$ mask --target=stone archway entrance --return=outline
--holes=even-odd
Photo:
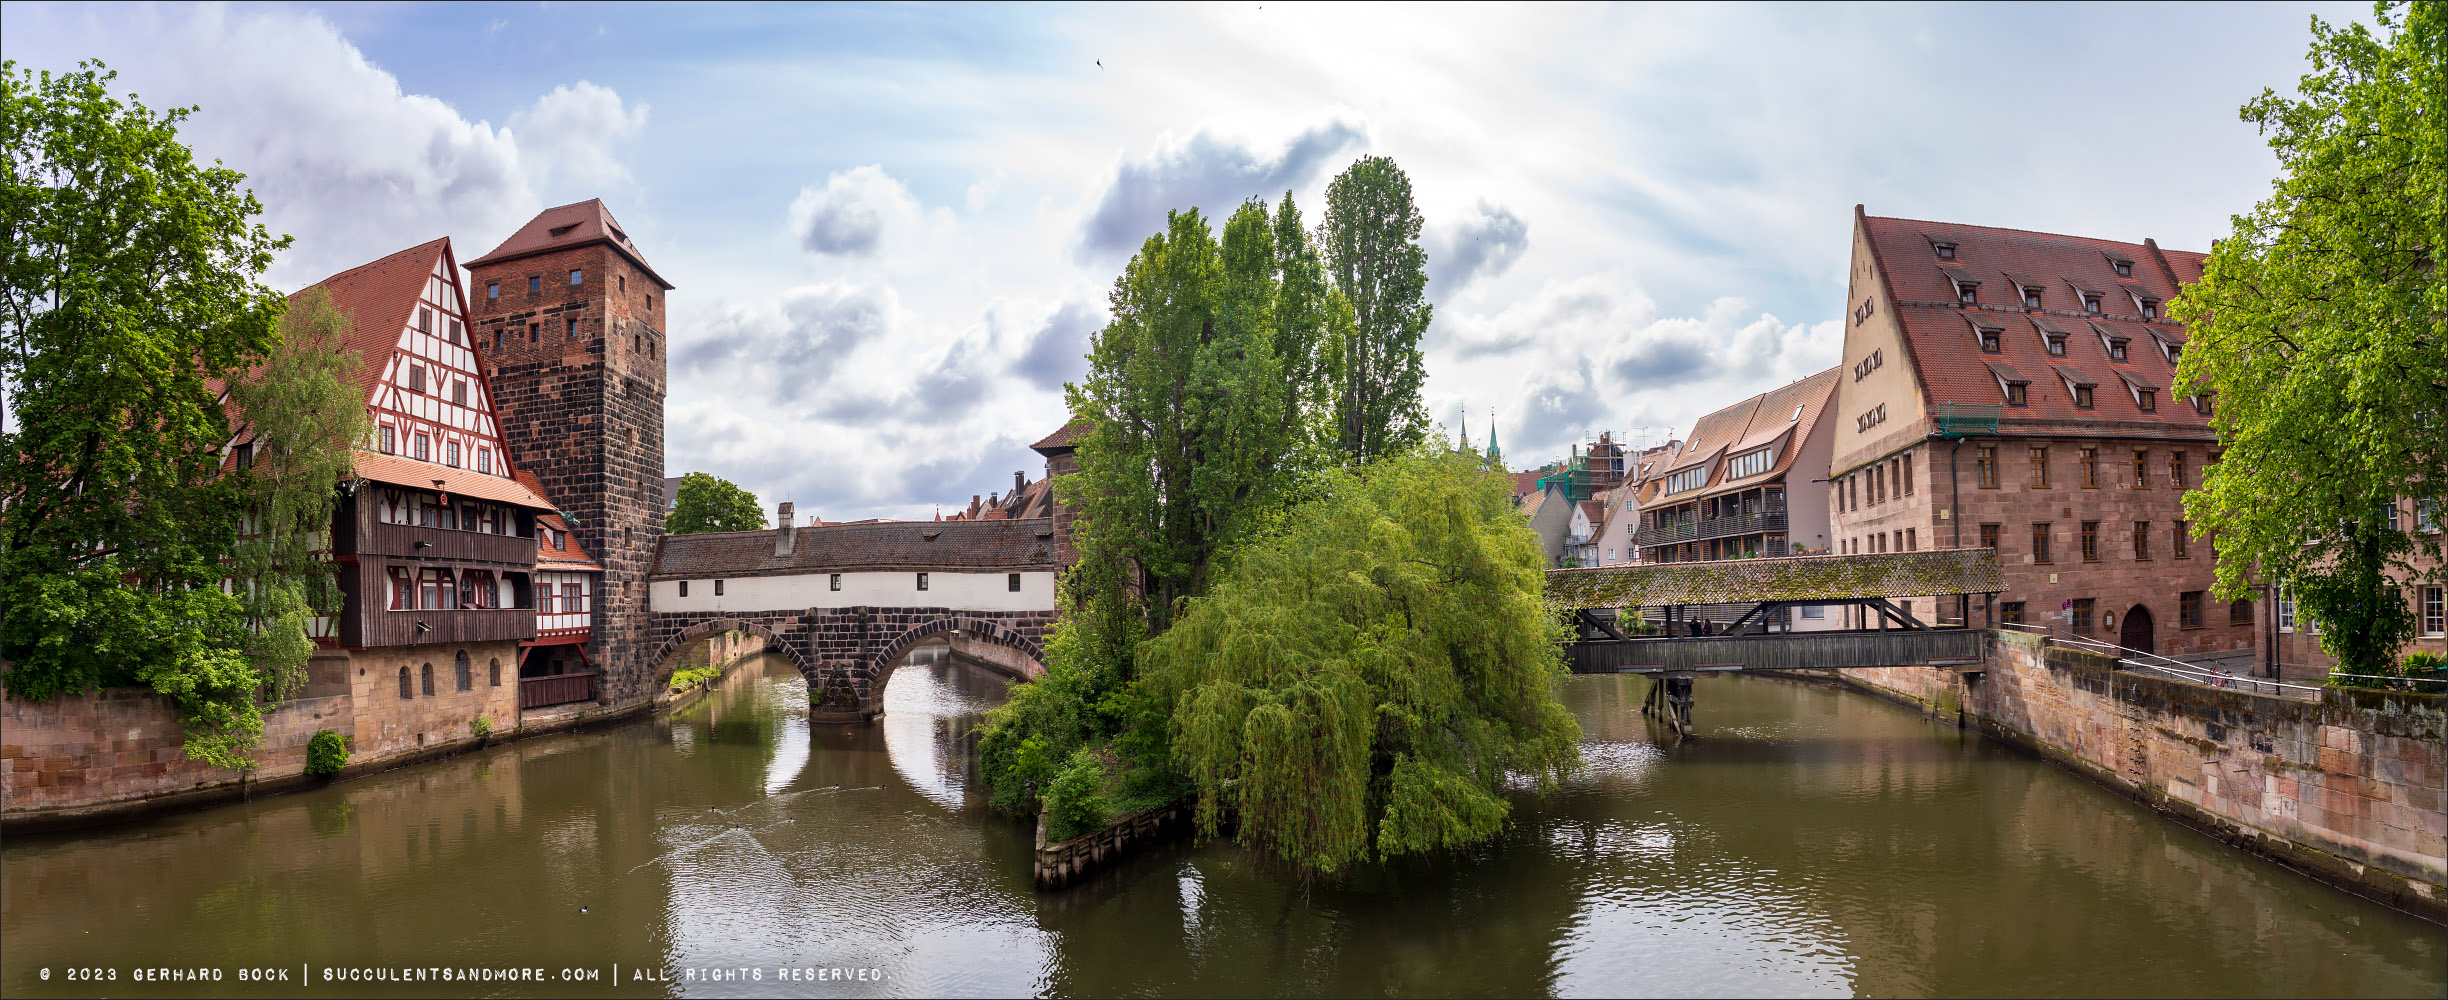
[[[2154,617],[2146,605],[2136,604],[2126,612],[2121,623],[2119,645],[2135,651],[2156,654]]]

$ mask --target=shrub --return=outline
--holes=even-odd
[[[346,765],[350,752],[347,738],[331,730],[320,730],[310,739],[305,773],[309,775],[326,775],[338,773]]]
[[[1048,842],[1066,840],[1092,830],[1106,822],[1108,810],[1104,789],[1106,778],[1105,762],[1093,750],[1083,747],[1072,754],[1063,770],[1054,776],[1044,796]]]
[[[2415,676],[2427,673],[2437,674],[2448,670],[2448,658],[2436,653],[2418,652],[2406,656],[2402,664],[2402,672],[2409,676]]]
[[[483,715],[479,715],[472,718],[469,723],[469,728],[472,734],[480,740],[489,738],[492,731],[492,726],[488,717]]]

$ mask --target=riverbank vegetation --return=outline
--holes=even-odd
[[[170,699],[183,718],[188,756],[220,767],[252,769],[265,705],[297,688],[311,649],[308,622],[339,609],[332,569],[315,554],[329,531],[335,484],[364,425],[363,401],[351,395],[359,359],[343,349],[347,319],[311,295],[296,307],[259,278],[288,241],[255,221],[263,209],[234,170],[199,163],[177,135],[192,107],[158,112],[109,92],[114,75],[91,63],[70,74],[34,73],[7,62],[0,77],[0,384],[10,413],[0,447],[0,543],[0,659],[14,663],[4,682],[12,694],[35,702],[114,685],[146,685]]]
[[[2177,374],[2179,393],[2209,400],[2224,453],[2184,503],[2197,528],[2216,538],[2218,596],[2242,601],[2266,584],[2295,597],[2344,673],[2389,674],[2417,625],[2401,589],[2409,579],[2443,579],[2441,523],[2448,514],[2448,284],[2440,274],[2441,250],[2448,245],[2448,5],[2379,3],[2371,26],[2312,23],[2311,71],[2290,97],[2269,90],[2243,107],[2242,118],[2261,129],[2282,166],[2271,196],[2233,219],[2233,233],[2213,246],[2200,281],[2186,287],[2169,314],[2187,324],[2189,337]]]
[[[1063,616],[1047,646],[1048,673],[992,712],[980,748],[985,781],[997,807],[1043,814],[1057,841],[1128,813],[1197,795],[1210,835],[1230,816],[1242,842],[1308,873],[1333,873],[1361,860],[1470,843],[1500,829],[1507,807],[1497,788],[1515,774],[1545,784],[1573,764],[1576,730],[1556,700],[1559,632],[1539,609],[1538,550],[1502,482],[1476,459],[1431,446],[1419,395],[1420,340],[1431,314],[1409,180],[1389,158],[1364,158],[1329,185],[1324,224],[1310,231],[1289,194],[1274,207],[1252,198],[1225,219],[1220,238],[1197,209],[1174,212],[1128,264],[1110,294],[1111,322],[1092,339],[1087,377],[1066,389],[1072,414],[1088,426],[1078,445],[1079,472],[1056,480],[1057,495],[1074,511],[1079,562],[1062,581]]]

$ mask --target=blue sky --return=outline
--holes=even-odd
[[[1529,466],[1600,430],[1658,438],[1719,405],[1837,364],[1851,210],[2206,248],[2268,185],[2275,163],[2236,108],[2267,85],[2285,89],[2303,72],[2307,17],[2369,19],[2361,5],[1500,6],[1241,4],[1170,7],[399,4],[164,6],[0,4],[0,55],[42,69],[99,56],[150,104],[202,104],[187,138],[250,176],[275,228],[299,237],[270,278],[285,289],[442,234],[473,259],[543,206],[603,196],[675,291],[667,471],[709,471],[828,519],[928,515],[1042,470],[1024,445],[1062,422],[1061,381],[1077,377],[1115,272],[1169,206],[1217,210],[1289,190],[1313,218],[1326,180],[1361,154],[1392,155],[1410,174],[1426,218],[1437,318],[1428,339],[1430,411],[1450,426],[1465,405],[1476,438],[1493,410],[1514,464]]]

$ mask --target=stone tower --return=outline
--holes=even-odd
[[[617,705],[650,695],[654,677],[645,625],[650,573],[662,527],[667,294],[673,286],[654,271],[599,199],[546,209],[489,253],[469,263],[473,327],[496,397],[503,438],[519,468],[540,480],[541,491],[567,515],[579,542],[604,566],[593,609],[593,637],[586,652],[602,676],[603,698]]]

